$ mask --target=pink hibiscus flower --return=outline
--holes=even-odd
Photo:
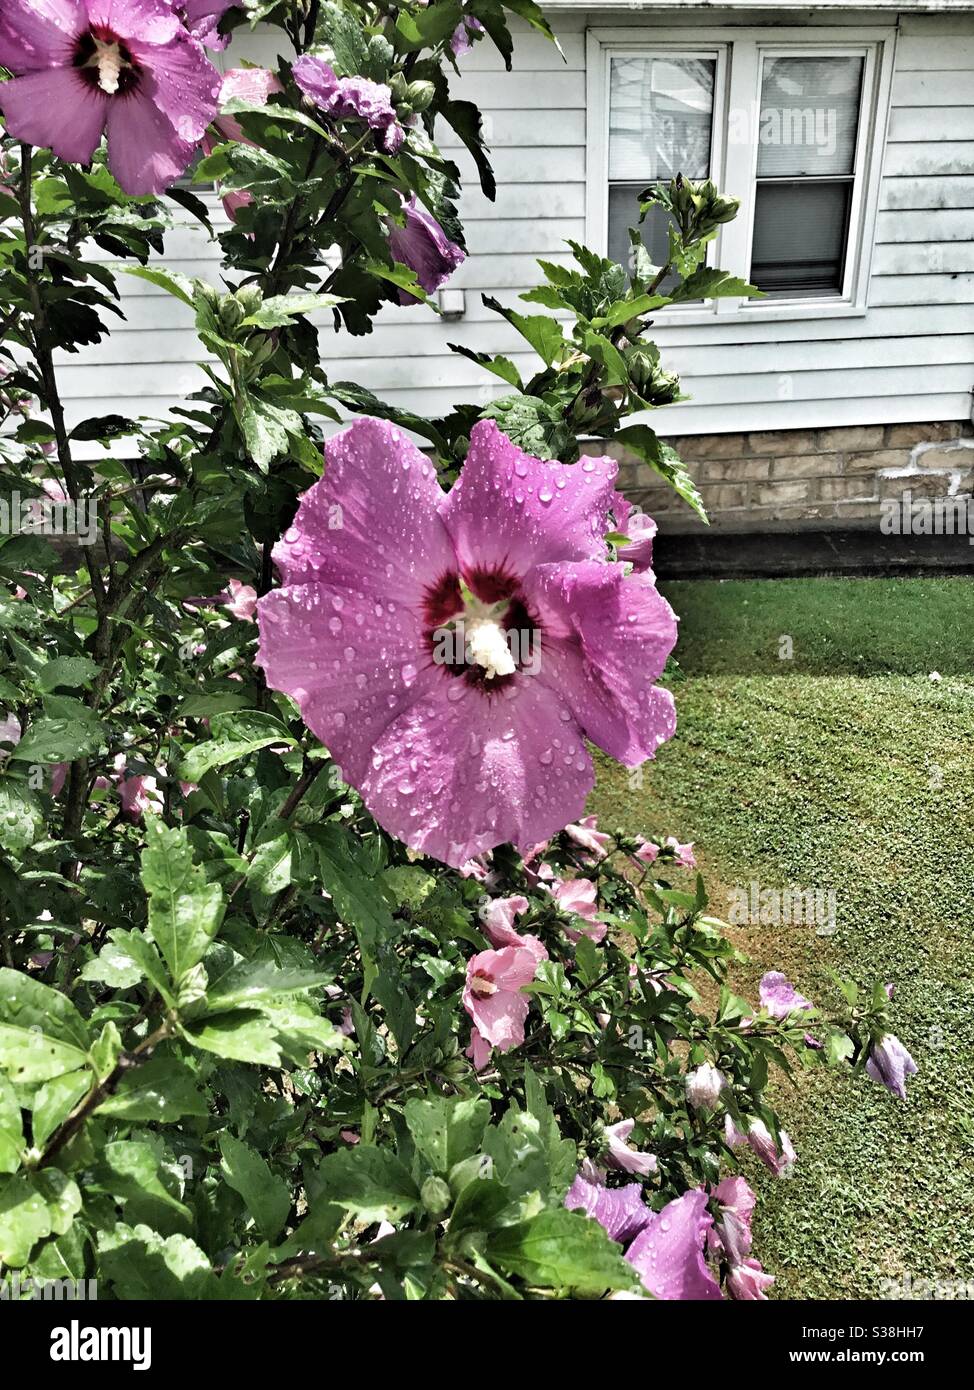
[[[259,67],[241,69],[230,69],[224,74],[219,94],[220,113],[210,127],[203,139],[203,150],[207,155],[219,144],[228,141],[253,146],[254,142],[247,138],[238,120],[232,115],[224,114],[222,108],[236,98],[256,107],[265,105],[272,94],[283,91],[280,82],[270,70]],[[252,202],[252,196],[248,190],[232,190],[221,196],[224,209],[230,221],[235,221],[238,211]]]
[[[578,818],[594,779],[586,738],[629,767],[651,757],[676,728],[672,695],[654,685],[676,640],[676,617],[650,581],[608,561],[604,537],[616,463],[608,458],[568,466],[527,457],[488,420],[475,425],[461,477],[445,496],[430,463],[397,426],[363,418],[325,444],[325,476],[304,495],[292,527],[273,551],[284,585],[259,600],[260,663],[270,686],[291,695],[379,823],[410,846],[456,867],[506,841],[524,851]]]
[[[570,1210],[580,1210],[600,1224],[612,1239],[622,1244],[629,1242],[643,1230],[652,1219],[653,1214],[644,1202],[641,1183],[631,1183],[612,1189],[606,1185],[604,1172],[586,1160],[564,1197],[564,1206]]]
[[[555,881],[549,887],[559,906],[581,920],[580,928],[565,926],[565,933],[573,942],[577,942],[583,933],[591,938],[596,944],[602,941],[607,931],[607,925],[597,918],[597,887],[590,879],[578,878],[566,881]]]
[[[703,1251],[706,1237],[713,1220],[707,1210],[707,1193],[703,1188],[690,1190],[654,1214],[626,1252],[625,1258],[638,1272],[646,1289],[657,1298],[665,1300],[722,1300],[720,1288],[706,1264]]]
[[[227,590],[222,597],[224,607],[236,618],[240,620],[253,620],[257,603],[257,594],[254,588],[235,579],[229,579]]]
[[[647,515],[634,509],[631,503],[621,493],[616,493],[613,500],[613,514],[616,522],[615,531],[626,538],[627,543],[620,546],[619,554],[622,561],[633,565],[636,570],[650,569],[652,562],[652,545],[658,529],[655,521]]]
[[[5,0],[0,26],[0,63],[14,73],[14,79],[0,85],[0,102],[8,132],[17,139],[50,149],[65,161],[86,165],[107,130],[109,167],[123,190],[132,195],[159,194],[186,170],[216,109],[221,77],[166,0],[46,0],[42,3]]]
[[[464,1007],[473,1022],[476,1036],[471,1038],[471,1054],[478,1069],[485,1065],[492,1046],[504,1053],[524,1041],[524,1025],[529,1007],[529,999],[521,990],[533,981],[539,964],[547,958],[547,951],[537,938],[530,936],[517,937],[518,943],[478,953],[468,961],[466,980],[462,998]]]

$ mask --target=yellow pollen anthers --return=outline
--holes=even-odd
[[[132,66],[122,55],[118,42],[111,40],[107,41],[92,35],[96,50],[86,65],[97,69],[99,86],[106,94],[115,95],[118,91],[123,70]]]
[[[488,997],[497,992],[497,986],[490,980],[484,976],[476,975],[470,981],[469,986],[471,993],[479,997]]]
[[[491,618],[471,618],[465,622],[466,645],[470,661],[484,668],[487,678],[513,674],[517,668],[509,647],[504,629]]]

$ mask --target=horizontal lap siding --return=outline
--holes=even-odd
[[[816,319],[694,324],[661,315],[654,329],[669,364],[681,372],[691,401],[655,414],[652,423],[666,434],[960,418],[968,413],[974,359],[974,14],[901,18],[867,315]],[[321,353],[334,379],[356,379],[395,403],[435,415],[464,400],[484,402],[510,389],[448,348],[449,342],[513,356],[524,373],[533,367],[513,329],[481,304],[482,292],[529,312],[518,295],[539,280],[536,257],[565,263],[567,238],[585,238],[585,17],[561,14],[554,17],[567,62],[540,36],[519,26],[513,74],[486,41],[463,58],[456,94],[482,104],[498,183],[497,202],[489,203],[478,188],[472,161],[450,130],[440,132],[443,145],[461,169],[464,185],[461,209],[471,256],[450,283],[467,294],[462,320],[442,323],[424,306],[383,309],[372,334],[356,338],[328,332],[329,317],[321,317]],[[71,419],[115,409],[158,415],[205,380],[195,364],[201,356],[187,309],[148,283],[133,281],[125,296],[127,323],[109,341],[63,361],[62,372]],[[169,236],[166,261],[187,274],[217,275],[218,259],[199,229],[186,228]],[[257,39],[236,39],[232,59],[269,60]],[[612,21],[631,26],[642,21],[636,11],[621,8]],[[683,10],[671,23],[703,22],[704,15]]]

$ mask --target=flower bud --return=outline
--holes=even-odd
[[[421,1190],[421,1199],[424,1207],[431,1215],[436,1216],[441,1214],[449,1208],[452,1198],[449,1186],[441,1177],[431,1176],[423,1184]]]
[[[720,1071],[709,1063],[704,1063],[687,1074],[685,1084],[688,1104],[695,1110],[710,1110],[716,1107],[722,1090],[725,1084],[725,1079]]]

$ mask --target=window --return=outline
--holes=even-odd
[[[805,297],[842,294],[849,236],[864,61],[862,56],[763,56],[752,252],[750,281],[770,295]]]
[[[608,255],[626,265],[630,247],[628,229],[639,224],[639,194],[656,181],[667,182],[678,173],[694,179],[708,178],[711,162],[715,86],[717,61],[714,56],[619,54],[610,57],[608,173]],[[662,264],[666,257],[668,220],[662,210],[652,210],[643,225],[643,236],[654,262]]]
[[[677,32],[647,25],[640,29],[594,29],[589,36],[589,98],[591,114],[589,144],[588,233],[591,243],[625,265],[629,254],[629,227],[639,226],[638,193],[681,172],[692,179],[710,178],[742,202],[738,219],[722,228],[710,261],[763,289],[764,298],[672,307],[667,315],[731,314],[781,317],[864,311],[869,253],[878,198],[883,122],[892,56],[892,31],[832,27],[823,43],[814,29],[706,30],[706,47],[697,43],[701,30]],[[653,210],[642,223],[642,236],[655,263],[666,261],[668,218]]]

